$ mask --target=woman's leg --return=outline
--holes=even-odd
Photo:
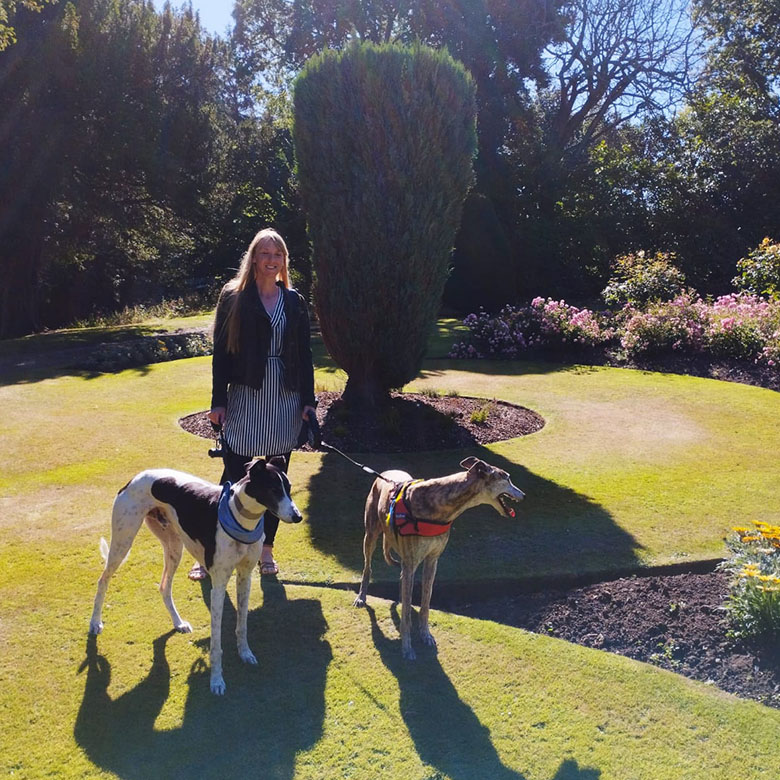
[[[243,477],[246,473],[246,464],[250,462],[253,458],[235,454],[226,446],[224,446],[223,460],[224,466],[222,475],[220,479],[220,485],[228,481],[234,483]],[[196,581],[204,579],[208,576],[207,570],[196,561],[191,568],[188,574],[189,579]]]
[[[268,574],[278,574],[278,566],[273,556],[273,548],[276,534],[279,524],[279,517],[270,511],[266,511],[264,520],[265,528],[265,537],[260,562],[261,573]],[[291,452],[281,454],[284,461],[283,471],[286,473],[289,467]]]

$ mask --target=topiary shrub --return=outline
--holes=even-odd
[[[327,51],[309,60],[294,84],[294,136],[300,185],[313,251],[315,305],[327,351],[349,376],[343,398],[349,403],[374,405],[389,397],[389,389],[403,386],[418,373],[424,355],[428,336],[437,315],[463,203],[473,179],[472,160],[476,149],[475,88],[469,73],[446,53],[418,45],[410,47],[359,43],[341,52]]]
[[[737,263],[738,275],[731,281],[738,290],[755,295],[767,295],[775,299],[780,298],[780,243],[774,242],[767,236],[757,248],[750,252],[748,256],[740,259]]]
[[[652,302],[671,300],[684,291],[685,283],[685,276],[674,264],[674,255],[670,253],[658,252],[652,255],[642,250],[617,257],[613,265],[612,275],[606,287],[602,292],[602,297],[608,306],[621,306],[625,305],[640,306]]]

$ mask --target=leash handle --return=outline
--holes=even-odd
[[[209,449],[207,455],[212,458],[224,458],[224,442],[222,433],[223,429],[221,424],[210,421],[210,423],[215,435],[215,446]]]

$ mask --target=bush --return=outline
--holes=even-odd
[[[483,311],[478,314],[471,314],[464,319],[464,323],[471,331],[466,341],[455,343],[449,355],[457,358],[484,357],[507,359],[515,359],[527,353],[571,351],[586,351],[602,344],[612,337],[612,331],[604,326],[598,315],[587,309],[581,309],[556,300],[537,297],[526,307],[505,306],[495,317]]]
[[[310,60],[294,84],[294,135],[300,185],[313,249],[316,309],[327,350],[348,376],[344,400],[372,405],[389,399],[389,389],[405,385],[419,371],[440,303],[464,201],[473,178],[472,159],[476,149],[475,86],[470,74],[446,53],[417,45],[412,47],[361,43],[342,52],[326,51]]]
[[[765,362],[772,366],[770,354],[764,355],[764,350],[773,344],[780,345],[779,334],[775,332],[780,326],[780,310],[759,296],[743,295],[723,296],[715,300],[709,309],[710,321],[707,333],[707,347],[714,356],[727,357]]]
[[[734,528],[726,543],[731,555],[719,567],[731,573],[730,591],[724,606],[727,610],[734,625],[734,633],[739,636],[780,635],[780,526],[773,526],[761,521],[754,521],[752,529],[743,527]]]
[[[674,254],[660,252],[650,255],[644,251],[618,256],[613,265],[613,274],[601,295],[608,306],[640,306],[650,302],[670,300],[684,291],[685,283],[685,276],[674,264]]]
[[[494,317],[483,311],[466,317],[464,323],[470,330],[467,339],[453,346],[449,357],[514,359],[540,353],[587,354],[595,348],[619,346],[614,357],[631,360],[672,353],[695,354],[752,361],[771,368],[780,366],[780,302],[743,294],[727,295],[708,303],[689,291],[669,301],[651,303],[641,308],[628,305],[616,313],[596,312],[567,305],[564,301],[536,298],[526,307],[506,307]]]
[[[703,348],[708,321],[706,305],[693,295],[687,293],[679,296],[672,301],[653,303],[641,310],[627,305],[619,315],[620,344],[627,358],[634,358],[677,351],[698,352]]]
[[[738,290],[755,295],[767,295],[776,299],[780,296],[780,243],[773,242],[769,237],[765,237],[757,248],[750,252],[748,256],[739,260],[737,264],[738,275],[731,281]]]
[[[190,333],[177,333],[140,337],[117,343],[102,344],[90,351],[90,355],[78,364],[78,368],[99,372],[113,372],[149,364],[212,354],[212,338],[204,332],[192,332]]]

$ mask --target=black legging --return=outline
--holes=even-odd
[[[236,482],[246,475],[246,464],[251,462],[253,458],[235,454],[224,444],[224,470],[219,484],[223,484],[227,481]],[[280,519],[272,512],[266,510],[264,521],[265,538],[264,545],[273,546]],[[283,472],[287,472],[290,460],[291,451],[280,455],[284,460]]]

